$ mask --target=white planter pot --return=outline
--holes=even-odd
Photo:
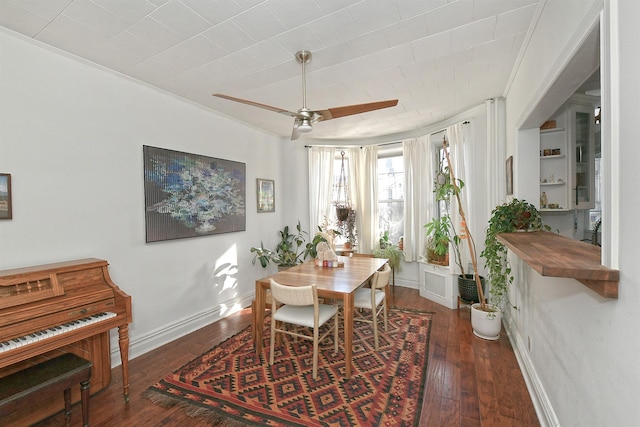
[[[496,311],[488,312],[483,311],[480,309],[481,303],[471,305],[471,322],[474,334],[479,337],[488,340],[495,340],[499,339],[501,329],[502,317],[502,313],[500,309],[492,305],[488,305],[486,306]]]

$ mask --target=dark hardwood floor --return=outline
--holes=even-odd
[[[490,342],[475,337],[471,331],[469,307],[464,307],[459,310],[450,310],[420,297],[418,291],[397,286],[391,302],[394,306],[433,312],[430,342],[428,375],[423,402],[420,426],[500,426],[530,427],[540,425],[512,348],[504,330],[499,341]],[[153,404],[141,396],[145,390],[166,375],[250,324],[250,308],[240,312],[130,361],[130,402],[125,405],[122,395],[120,368],[114,369],[111,386],[91,397],[90,423],[92,427],[133,425],[146,426],[205,426],[204,420],[190,418],[177,408],[164,408]],[[58,414],[38,423],[38,427],[64,425],[64,415]],[[73,408],[72,426],[81,426],[81,409],[77,403]]]

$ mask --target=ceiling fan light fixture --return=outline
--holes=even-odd
[[[304,118],[303,120],[302,118],[297,128],[298,132],[305,133],[309,133],[312,129],[312,125],[309,119]]]

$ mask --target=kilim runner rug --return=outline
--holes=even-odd
[[[333,354],[332,334],[320,344],[317,381],[312,378],[312,342],[287,338],[276,349],[274,365],[269,367],[269,322],[265,318],[265,335],[262,354],[256,355],[249,327],[190,362],[148,389],[144,395],[157,404],[165,406],[181,405],[189,416],[204,416],[212,425],[231,426],[418,426],[427,371],[428,352],[431,318],[430,314],[392,309],[389,313],[389,332],[384,332],[384,326],[379,328],[379,351],[375,351],[372,324],[355,321],[354,328],[352,378],[345,380],[345,367],[341,330],[338,355]]]

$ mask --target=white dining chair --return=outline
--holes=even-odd
[[[276,333],[281,333],[304,339],[313,341],[313,378],[317,380],[319,341],[325,338],[329,333],[334,332],[334,353],[338,352],[338,325],[337,306],[328,304],[319,304],[316,285],[302,286],[291,286],[283,285],[271,279],[270,285],[272,300],[270,350],[270,365],[274,364],[274,356]],[[286,324],[300,326],[313,329],[312,335],[304,334],[297,329],[289,330],[285,329]],[[320,337],[320,327],[333,318],[333,325],[327,328]]]
[[[385,332],[388,332],[387,306],[386,301],[386,292],[392,270],[387,262],[381,271],[377,271],[373,276],[370,282],[370,288],[359,288],[354,295],[354,306],[356,313],[354,317],[354,321],[361,321],[373,324],[375,350],[379,350],[378,317],[382,311],[383,313]],[[372,319],[365,318],[360,312],[363,310],[367,310],[371,311]]]

